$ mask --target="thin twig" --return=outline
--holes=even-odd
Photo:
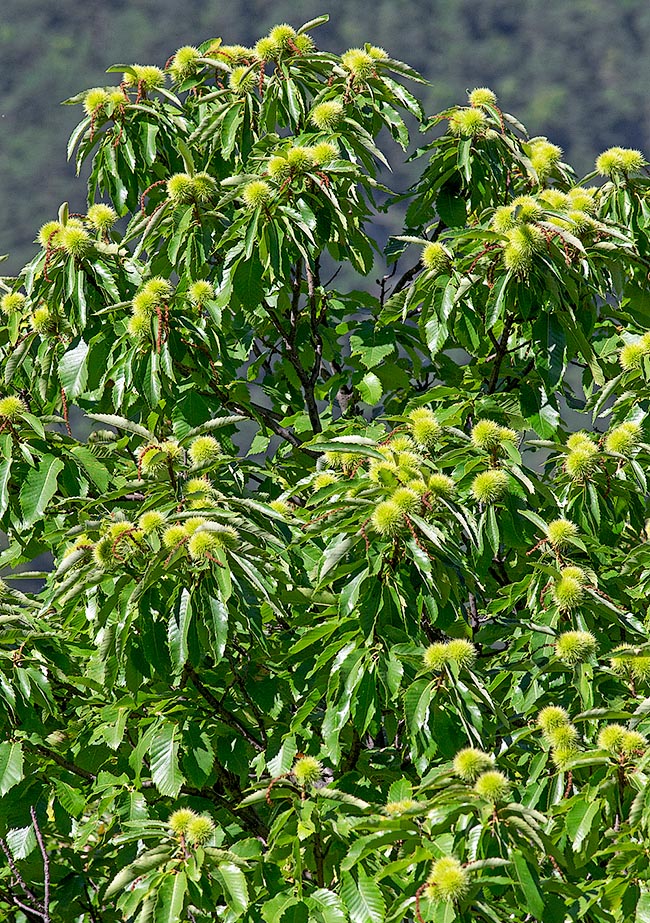
[[[14,895],[11,895],[0,888],[0,897],[9,904],[11,904],[20,909],[26,914],[37,917],[42,920],[46,920],[44,913],[34,908],[32,908],[23,903]]]
[[[495,359],[491,375],[487,387],[487,393],[492,394],[496,389],[498,382],[501,365],[508,349],[508,341],[516,318],[512,314],[507,316],[501,338],[497,346]]]
[[[92,782],[95,782],[95,775],[87,770],[77,766],[46,747],[39,745],[35,749],[49,758],[58,765],[72,773]]]
[[[36,837],[43,860],[44,880],[44,895],[43,908],[44,914],[43,918],[46,923],[50,923],[49,911],[50,895],[50,869],[49,858],[42,836],[36,815],[35,809],[31,805],[30,812]]]
[[[7,859],[10,868],[19,885],[28,898],[36,904],[40,906],[40,903],[34,894],[27,886],[14,863],[12,855],[4,839],[0,838],[0,845]]]
[[[203,683],[194,669],[190,664],[186,664],[185,668],[185,672],[189,677],[197,690],[201,695],[215,710],[221,719],[225,724],[238,730],[256,749],[261,750],[265,749],[263,743],[234,715],[224,707],[222,703]]]

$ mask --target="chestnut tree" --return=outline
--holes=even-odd
[[[252,49],[214,39],[178,49],[165,66],[115,65],[117,77],[68,101],[85,109],[67,152],[89,171],[87,212],[72,216],[66,205],[38,231],[39,252],[17,277],[1,279],[0,526],[8,537],[0,602],[0,911],[11,923],[276,923],[650,921],[650,759],[649,526],[650,267],[648,173],[640,151],[612,147],[581,180],[549,139],[531,136],[486,87],[474,89],[463,103],[429,118],[414,93],[422,77],[372,44],[334,55],[315,43],[322,17],[297,29],[279,24]],[[392,190],[386,151],[407,150],[412,129],[424,133],[412,189]],[[374,238],[387,211],[404,227],[383,249]]]

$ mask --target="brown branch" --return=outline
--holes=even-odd
[[[386,296],[386,291],[387,283],[395,276],[397,269],[397,263],[396,261],[390,273],[385,274],[381,278],[376,280],[376,284],[378,284],[380,288],[379,305],[381,311],[384,307]]]
[[[309,300],[311,337],[315,355],[314,361],[309,380],[312,397],[314,397],[314,389],[322,370],[323,339],[319,328],[321,321],[318,315],[316,290],[317,282],[317,267],[316,272],[312,271],[311,267],[307,266],[308,296]],[[320,432],[320,420],[318,421],[319,427],[318,432]]]
[[[34,894],[27,886],[16,866],[13,860],[13,857],[6,842],[3,838],[0,838],[0,846],[6,857],[9,867],[21,889],[30,900],[35,904],[39,906],[41,905],[39,901]]]
[[[476,600],[476,597],[470,593],[468,597],[468,605],[470,616],[470,626],[474,632],[480,628],[480,622]]]
[[[230,399],[221,387],[215,382],[211,382],[211,386],[213,390],[221,399],[224,408],[231,408],[242,414],[247,419],[254,419],[254,414],[258,415],[266,427],[292,445],[297,448],[302,446],[301,440],[290,430],[280,424],[274,417],[274,411],[252,402],[250,404],[250,409],[243,405]],[[309,454],[316,456],[307,449],[302,449]]]
[[[535,366],[535,362],[531,359],[524,367],[518,377],[510,376],[506,379],[504,390],[506,392],[512,391],[518,386],[520,381],[527,376],[530,371],[532,371]]]
[[[38,845],[43,859],[44,881],[44,892],[43,909],[44,913],[43,918],[46,923],[50,923],[49,909],[50,897],[50,871],[49,858],[38,823],[34,807],[30,805],[30,813]]]
[[[213,707],[222,721],[228,726],[235,730],[239,731],[252,746],[259,750],[264,750],[264,745],[239,719],[223,706],[222,702],[204,685],[192,665],[186,663],[185,668],[185,673],[191,680],[193,684],[202,697]]]
[[[498,342],[492,372],[487,387],[487,393],[492,394],[495,392],[498,382],[501,365],[508,349],[508,340],[514,325],[515,319],[514,315],[510,314],[506,318],[501,338]]]
[[[320,820],[318,813],[316,811],[315,816],[315,824],[314,845],[313,850],[315,863],[316,881],[320,889],[325,887],[324,864],[325,855],[323,850],[322,835]]]
[[[269,318],[276,329],[284,344],[286,357],[295,370],[301,385],[306,406],[313,432],[319,434],[322,430],[319,414],[310,377],[304,368],[302,364],[291,332],[286,331],[268,303],[263,301],[263,306]]]
[[[17,897],[6,892],[2,889],[0,889],[0,896],[5,902],[18,908],[27,914],[38,918],[42,920],[46,919],[43,912],[28,906],[21,902]]]
[[[233,806],[226,797],[213,788],[205,789],[200,789],[184,785],[181,789],[181,793],[194,797],[204,798],[212,803],[217,807],[225,810],[239,821],[244,821],[255,835],[261,837],[265,842],[268,835],[268,829],[252,807]],[[219,763],[215,763],[215,767],[225,790],[229,792],[240,801],[242,796],[241,790],[237,784],[236,778],[231,776]]]
[[[342,765],[341,770],[344,773],[354,770],[361,754],[362,748],[362,742],[357,730],[353,726],[353,738],[351,748]]]
[[[294,280],[292,285],[293,291],[290,315],[290,334],[292,343],[295,343],[295,339],[296,335],[300,312],[300,299],[302,284],[302,258],[299,258],[296,264]]]
[[[77,766],[43,745],[38,745],[34,749],[46,756],[62,768],[91,782],[94,782],[96,778],[94,774],[82,768]]]

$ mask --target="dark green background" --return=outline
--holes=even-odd
[[[83,184],[73,180],[73,171],[65,161],[66,137],[82,113],[81,107],[60,107],[60,101],[86,87],[117,82],[118,75],[104,75],[109,64],[138,62],[162,65],[178,46],[221,35],[226,43],[252,43],[274,23],[288,21],[295,25],[329,11],[332,21],[316,33],[319,45],[339,52],[369,40],[418,68],[433,84],[424,90],[427,113],[464,99],[464,89],[487,84],[499,94],[503,107],[523,118],[532,134],[545,134],[564,147],[578,171],[588,171],[597,152],[615,143],[650,150],[650,3],[646,0],[374,0],[329,1],[321,0],[232,0],[221,3],[191,0],[3,0],[0,21],[0,252],[11,256],[3,271],[15,271],[33,251],[31,242],[39,225],[53,216],[62,200],[69,200],[75,211],[83,205]],[[401,170],[396,178],[402,183],[407,175]]]

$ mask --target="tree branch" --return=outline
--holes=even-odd
[[[82,768],[77,766],[43,745],[39,745],[34,748],[37,752],[42,753],[58,765],[70,772],[81,777],[90,782],[94,782],[96,778],[94,774]]]
[[[293,291],[291,308],[290,313],[290,335],[292,344],[295,344],[295,341],[300,313],[300,299],[302,284],[302,258],[299,258],[296,264],[293,285]]]
[[[263,306],[284,344],[287,358],[295,370],[302,388],[305,403],[313,432],[319,434],[322,430],[319,414],[310,377],[303,366],[295,346],[293,333],[287,333],[276,315],[268,303],[264,301]]]
[[[30,805],[30,813],[38,845],[43,859],[44,881],[44,895],[43,908],[44,914],[43,918],[46,923],[50,923],[49,909],[50,897],[50,871],[49,858],[42,836],[34,807]]]
[[[255,836],[261,837],[265,842],[268,835],[268,828],[254,810],[250,807],[232,806],[227,798],[213,788],[205,789],[200,789],[184,785],[181,789],[182,793],[192,797],[204,798],[220,808],[227,811],[240,822],[244,822]],[[241,800],[242,793],[240,789],[237,793],[237,800]]]
[[[6,857],[9,866],[18,884],[27,897],[35,904],[40,906],[40,902],[26,884],[15,864],[11,853],[6,842],[3,838],[0,838],[0,846]]]
[[[234,730],[238,730],[252,746],[259,750],[263,750],[265,745],[234,715],[224,707],[222,703],[203,683],[192,665],[186,663],[185,668],[185,673],[191,680],[193,684],[202,697],[213,707],[222,721]]]
[[[44,913],[38,910],[30,907],[21,902],[17,897],[6,892],[2,889],[0,889],[0,897],[7,903],[16,907],[24,912],[24,913],[42,920],[46,919]]]
[[[508,341],[516,318],[511,314],[506,317],[501,338],[497,343],[493,368],[487,387],[487,393],[491,394],[495,392],[498,382],[501,365],[508,350]]]
[[[307,265],[307,274],[311,337],[314,350],[314,361],[309,380],[311,391],[313,396],[314,389],[322,370],[322,363],[323,343],[321,333],[319,328],[321,323],[317,309],[317,297],[316,293],[317,279],[317,266],[315,272]]]

